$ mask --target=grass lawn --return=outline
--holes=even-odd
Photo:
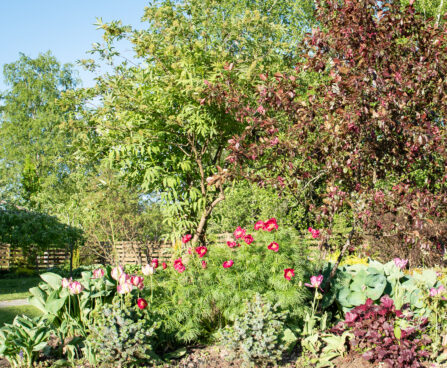
[[[20,315],[24,314],[30,317],[34,317],[42,315],[41,314],[41,312],[36,308],[32,306],[11,306],[13,307],[0,308],[0,327],[1,327],[6,323],[11,323],[15,317],[16,315]]]
[[[11,279],[0,279],[0,301],[2,301],[27,298],[31,294],[27,291],[32,287],[37,286],[41,279],[38,277],[21,277],[23,278]]]

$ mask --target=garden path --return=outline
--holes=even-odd
[[[27,305],[29,304],[27,299],[14,299],[16,300],[0,301],[0,308],[4,308],[8,307],[19,306]]]

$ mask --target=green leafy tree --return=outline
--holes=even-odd
[[[188,231],[194,233],[193,242],[204,241],[208,220],[213,210],[225,197],[225,188],[231,181],[209,179],[215,174],[225,175],[226,146],[228,139],[240,129],[236,121],[217,106],[205,105],[200,97],[207,84],[216,79],[222,70],[238,69],[240,88],[247,88],[253,84],[258,74],[267,70],[279,70],[292,64],[297,43],[312,22],[312,2],[293,0],[278,2],[274,0],[244,2],[231,0],[183,1],[157,1],[146,8],[142,19],[148,23],[148,29],[134,30],[117,22],[97,24],[104,30],[104,44],[95,46],[94,52],[114,66],[113,73],[99,77],[95,88],[80,93],[81,100],[76,102],[99,100],[99,107],[89,113],[82,138],[90,142],[91,149],[80,152],[95,157],[108,156],[132,184],[141,187],[145,193],[158,193],[163,204],[167,222],[177,236]],[[123,38],[131,42],[139,65],[134,65],[128,60],[116,65],[118,55],[114,45]],[[94,70],[95,65],[89,60],[83,63]]]
[[[72,161],[68,158],[71,153],[70,143],[72,138],[69,132],[62,131],[59,126],[67,116],[58,106],[57,101],[60,97],[62,92],[74,89],[78,82],[75,76],[75,72],[70,64],[61,65],[49,51],[33,59],[21,53],[18,61],[4,65],[4,74],[5,82],[9,89],[0,95],[0,193],[4,197],[31,208],[41,209],[50,199],[53,203],[57,198],[57,189],[64,185],[72,170]]]

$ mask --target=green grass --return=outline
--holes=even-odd
[[[41,314],[41,312],[36,308],[32,306],[14,306],[10,307],[0,308],[0,327],[1,327],[6,323],[12,323],[12,322],[16,315],[20,315],[24,314],[30,317],[34,317],[42,315]]]
[[[31,294],[27,291],[32,287],[37,286],[41,279],[38,277],[21,277],[23,278],[11,279],[0,279],[0,301],[19,299],[27,298]]]

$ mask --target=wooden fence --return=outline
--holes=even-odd
[[[44,270],[50,268],[63,265],[67,261],[69,261],[69,254],[68,250],[62,249],[49,249],[46,251],[42,252],[36,256],[34,267],[40,270]],[[23,249],[13,248],[8,245],[2,244],[0,247],[0,270],[8,270],[25,265],[28,262],[22,250]]]
[[[161,261],[168,261],[172,256],[172,251],[176,244],[169,242],[161,242],[144,244],[136,242],[125,241],[117,242],[115,249],[107,244],[102,244],[103,254],[109,254],[116,252],[116,259],[119,264],[146,264],[154,258],[158,258]],[[43,270],[54,267],[61,266],[70,261],[70,254],[68,250],[60,249],[49,249],[36,257],[36,263],[33,267]],[[0,244],[0,270],[9,270],[18,267],[21,263],[23,264],[25,259],[21,249],[12,248],[8,245],[4,245]],[[233,240],[233,233],[222,233],[215,236],[214,244],[225,245],[227,241]],[[304,241],[311,246],[316,246],[319,240],[309,239],[308,234],[303,233],[298,241]],[[93,257],[94,263],[108,263],[107,258],[98,254]],[[342,239],[342,233],[335,235],[333,240]],[[81,259],[82,257],[82,247],[81,249]]]

